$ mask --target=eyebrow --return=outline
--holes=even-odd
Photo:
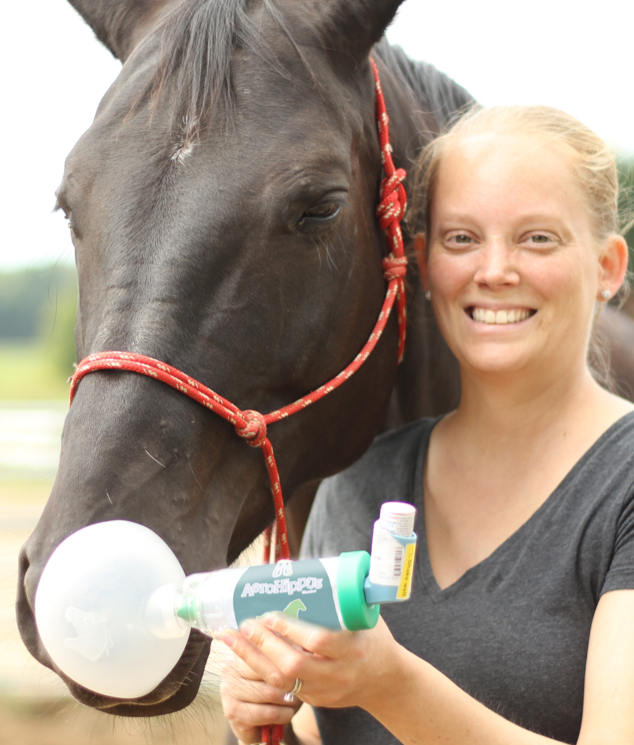
[[[513,218],[513,222],[518,223],[556,223],[563,226],[567,223],[566,219],[559,215],[544,213],[527,213],[518,215]],[[452,224],[456,222],[456,227],[460,227],[463,224],[473,224],[479,222],[478,215],[463,213],[449,213],[440,216],[440,218],[436,220],[436,224],[444,226],[448,223]]]

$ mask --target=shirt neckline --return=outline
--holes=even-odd
[[[622,416],[600,435],[597,439],[579,458],[543,503],[506,539],[493,550],[489,555],[467,570],[449,586],[441,589],[432,570],[426,537],[424,507],[424,485],[423,476],[425,460],[431,434],[434,428],[444,415],[428,421],[429,426],[424,429],[421,435],[414,467],[411,501],[417,509],[416,528],[418,540],[416,565],[419,579],[424,585],[432,600],[436,602],[452,596],[475,581],[493,559],[511,548],[543,513],[553,508],[568,484],[593,456],[596,450],[631,418],[634,418],[634,410]]]

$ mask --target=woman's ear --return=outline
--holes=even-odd
[[[606,241],[601,251],[599,259],[599,297],[601,292],[608,291],[612,297],[617,293],[625,278],[628,261],[628,247],[624,237],[617,235],[612,235]]]
[[[426,237],[424,233],[416,233],[414,237],[414,247],[422,285],[425,291],[429,291],[428,282],[428,273],[427,252]]]

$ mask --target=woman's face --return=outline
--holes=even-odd
[[[427,284],[441,332],[463,367],[485,373],[509,373],[535,369],[551,371],[564,370],[574,362],[585,364],[587,344],[595,301],[602,288],[601,251],[592,233],[588,211],[565,156],[555,147],[541,145],[526,135],[484,135],[469,135],[441,159],[430,217],[430,234],[427,241]]]

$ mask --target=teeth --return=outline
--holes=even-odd
[[[512,310],[504,310],[494,311],[490,309],[486,309],[475,307],[472,312],[472,317],[475,321],[488,324],[510,324],[522,321],[529,317],[530,313],[528,310],[522,310],[518,309]]]

